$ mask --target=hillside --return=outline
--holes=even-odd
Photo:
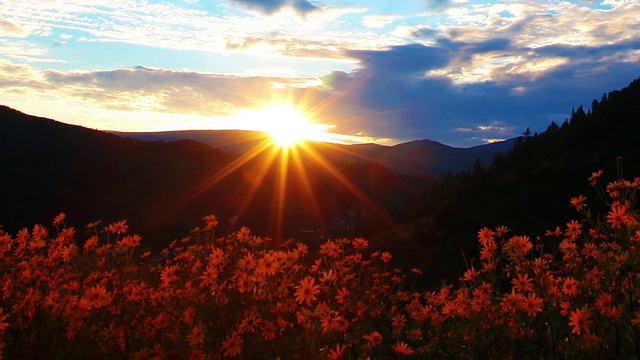
[[[562,125],[552,123],[545,132],[521,137],[510,152],[498,156],[492,165],[486,168],[476,167],[473,171],[444,177],[434,191],[435,210],[410,224],[398,228],[393,232],[380,233],[375,240],[386,243],[407,243],[406,251],[402,255],[409,264],[415,252],[421,252],[420,261],[426,258],[436,276],[459,273],[462,265],[458,260],[464,257],[469,261],[477,257],[476,232],[486,226],[493,227],[505,225],[512,229],[512,234],[542,235],[569,220],[574,213],[569,206],[569,199],[581,194],[587,197],[589,203],[597,204],[598,196],[587,180],[593,172],[604,169],[603,181],[611,181],[617,179],[620,168],[623,175],[634,176],[640,174],[640,142],[636,141],[640,130],[640,80],[635,80],[626,88],[604,94],[600,101],[594,100],[589,111],[580,105]]]

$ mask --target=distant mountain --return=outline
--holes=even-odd
[[[507,152],[515,145],[516,138],[505,141],[482,145],[469,148],[455,148],[430,140],[421,140],[404,143],[389,147],[376,145],[352,145],[351,150],[367,159],[371,159],[394,171],[408,174],[423,173],[431,175],[443,175],[449,173],[455,173],[472,170],[477,161],[482,166],[489,166],[498,154]]]
[[[426,174],[435,176],[472,170],[477,161],[482,166],[489,166],[497,154],[509,151],[514,146],[516,138],[505,141],[482,145],[469,148],[455,148],[430,140],[418,140],[391,146],[372,144],[338,145],[329,147],[322,147],[324,156],[337,160],[357,162],[372,162],[377,163],[393,171],[405,174]],[[145,133],[135,132],[112,132],[115,134],[148,141],[173,141],[183,139],[188,139],[204,143],[221,150],[236,153],[246,153],[267,139],[267,135],[261,132],[232,130],[197,130],[187,131],[149,132]]]
[[[122,136],[134,138],[147,141],[163,141],[167,142],[187,139],[203,143],[226,152],[237,153],[246,153],[260,144],[268,138],[267,133],[256,131],[234,130],[187,130],[183,131],[147,132],[121,132],[111,131],[111,133]]]

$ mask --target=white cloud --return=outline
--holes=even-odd
[[[10,21],[4,18],[0,17],[0,34],[7,36],[16,36],[24,34],[25,32],[22,28]]]
[[[123,0],[101,1],[95,0],[79,2],[56,2],[36,0],[25,0],[14,2],[0,8],[0,16],[10,14],[32,29],[32,33],[43,37],[50,36],[55,28],[65,32],[78,31],[85,33],[78,41],[88,41],[119,42],[170,49],[203,51],[220,54],[242,53],[257,56],[306,56],[304,52],[286,52],[293,43],[311,43],[317,48],[325,48],[322,58],[342,58],[336,48],[362,48],[362,35],[358,33],[333,30],[341,23],[340,18],[348,14],[360,13],[366,10],[361,8],[324,8],[320,11],[308,13],[304,18],[291,11],[284,10],[268,16],[260,14],[246,14],[242,16],[230,14],[223,15],[166,4],[152,4],[145,1]],[[230,48],[227,44],[251,42],[255,38],[266,42],[257,49],[249,47]],[[364,38],[373,38],[370,34],[365,34]]]

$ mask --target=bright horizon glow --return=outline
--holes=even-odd
[[[342,143],[340,134],[332,134],[327,131],[335,127],[335,125],[323,124],[312,122],[309,115],[301,107],[297,107],[282,103],[273,105],[260,109],[244,110],[239,112],[238,117],[243,123],[250,124],[255,130],[262,131],[268,134],[272,143],[278,147],[285,148],[301,144],[305,141],[325,142],[334,143]]]

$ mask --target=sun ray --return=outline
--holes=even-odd
[[[367,196],[328,160],[320,153],[311,147],[302,147],[306,152],[331,175],[361,201],[376,214],[385,225],[394,226],[396,225],[390,216]]]
[[[284,147],[280,149],[280,159],[278,179],[276,207],[275,236],[276,241],[281,241],[282,239],[284,211],[287,187],[287,179],[289,160],[289,148]]]
[[[294,147],[291,152],[293,159],[294,164],[296,171],[300,174],[298,178],[301,182],[303,194],[306,200],[311,208],[313,214],[320,228],[326,227],[326,221],[322,215],[318,202],[312,191],[312,187],[309,181],[309,178],[307,174],[306,169],[302,160],[300,154],[298,147]]]
[[[220,170],[203,180],[181,199],[177,205],[165,211],[163,215],[165,219],[226,178],[238,171],[243,171],[248,187],[237,201],[238,206],[234,214],[241,218],[248,210],[265,184],[267,178],[272,185],[270,204],[256,204],[269,210],[266,216],[270,220],[267,228],[274,240],[279,241],[292,229],[284,223],[290,216],[289,208],[309,214],[315,219],[317,228],[325,228],[327,220],[318,200],[323,195],[315,192],[305,164],[317,163],[317,168],[312,168],[315,175],[317,170],[328,174],[328,178],[340,185],[387,226],[395,226],[393,220],[324,155],[324,149],[334,152],[354,154],[332,143],[339,135],[326,132],[331,126],[314,123],[309,117],[317,111],[302,111],[303,105],[293,106],[280,103],[244,116],[260,122],[263,131],[270,137],[251,150],[232,161]],[[288,201],[296,197],[300,197],[291,203]],[[274,177],[269,176],[271,170]]]
[[[257,173],[252,180],[251,186],[241,202],[238,209],[237,215],[242,216],[246,210],[250,205],[255,195],[262,184],[268,172],[276,158],[279,152],[277,148],[270,146],[268,150],[268,155],[265,161],[263,161]]]

